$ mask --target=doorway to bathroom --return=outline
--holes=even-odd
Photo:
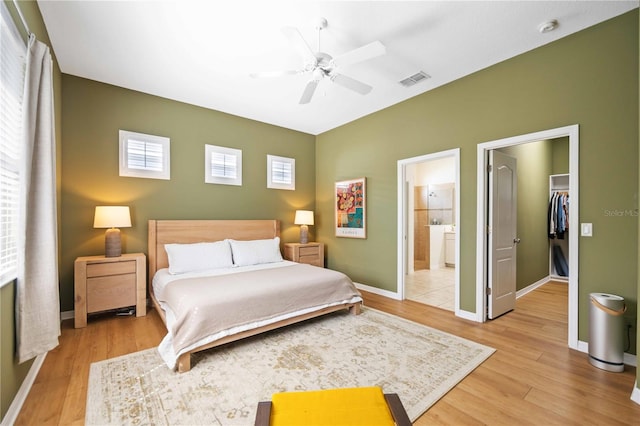
[[[399,262],[399,289],[402,289],[402,298],[416,301],[450,311],[455,312],[459,304],[458,253],[459,239],[456,225],[459,220],[459,150],[455,149],[398,161],[399,185],[403,185],[399,193],[399,225],[401,229],[402,241],[399,245],[402,258]]]

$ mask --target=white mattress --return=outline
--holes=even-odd
[[[175,315],[167,305],[159,302],[165,313],[168,332],[158,347],[159,353],[169,368],[175,368],[179,356],[196,348],[228,336],[308,313],[323,309],[327,307],[347,303],[354,303],[363,301],[361,297],[353,297],[352,299],[310,308],[271,318],[269,320],[259,321],[227,329],[209,336],[187,347],[176,353],[173,347],[173,337],[170,331],[175,321]],[[170,275],[167,268],[158,270],[153,279],[152,284],[154,294],[159,294],[166,285],[175,280],[187,278],[225,275],[248,271],[252,271],[290,266],[296,264],[287,260],[279,262],[239,267],[225,268],[175,275]]]

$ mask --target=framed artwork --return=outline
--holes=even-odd
[[[335,228],[337,237],[362,238],[366,238],[366,191],[365,184],[366,179],[364,177],[351,180],[336,182],[335,187]]]

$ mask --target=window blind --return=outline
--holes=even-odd
[[[22,101],[24,82],[26,46],[3,2],[0,8],[0,61],[1,65],[0,70],[0,286],[16,278],[17,270],[18,217],[20,186],[20,176],[22,129]]]
[[[288,162],[273,160],[271,166],[271,178],[273,183],[280,184],[292,184],[292,163]]]
[[[127,149],[128,167],[131,169],[143,170],[159,172],[163,172],[163,144],[129,139],[127,145]]]
[[[217,177],[235,179],[237,178],[237,159],[236,155],[220,153],[221,152],[213,152],[211,159],[211,170],[212,176]]]

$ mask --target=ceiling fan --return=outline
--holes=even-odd
[[[386,48],[380,41],[376,41],[334,57],[320,50],[320,31],[328,26],[326,18],[319,18],[316,27],[318,31],[318,49],[314,52],[308,45],[296,27],[282,27],[282,32],[303,60],[303,68],[298,70],[290,70],[252,73],[249,75],[254,78],[265,77],[275,77],[287,75],[311,74],[311,78],[308,82],[299,101],[300,104],[306,104],[310,102],[319,83],[322,79],[327,78],[334,83],[366,96],[372,89],[372,86],[345,75],[337,72],[338,68],[344,66],[361,62],[386,54]]]

